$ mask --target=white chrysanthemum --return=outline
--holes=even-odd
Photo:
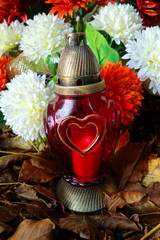
[[[38,75],[30,70],[28,70],[25,74],[24,71],[21,75],[17,75],[13,78],[11,82],[6,85],[9,90],[1,91],[0,104],[0,108],[4,115],[7,125],[10,125],[14,133],[22,137],[26,140],[35,140],[40,138],[38,137],[45,137],[44,129],[43,124],[43,113],[47,106],[48,102],[54,98],[55,96],[53,89],[54,84],[51,80],[47,86],[45,86],[45,82],[46,76],[44,75],[42,76]]]
[[[158,92],[160,95],[160,29],[157,25],[156,27],[149,27],[142,31],[135,34],[135,40],[133,40],[129,41],[126,45],[126,50],[127,54],[122,58],[125,59],[130,59],[127,63],[127,65],[131,68],[139,70],[138,72],[138,76],[142,82],[149,78],[150,80],[150,84],[149,88],[152,89],[153,93],[154,93]]]
[[[47,15],[45,13],[41,14],[35,15],[33,20],[29,19],[27,22],[28,26],[26,26],[23,32],[23,36],[20,45],[20,49],[24,51],[24,53],[28,58],[30,61],[34,61],[37,63],[41,58],[44,59],[50,54],[53,62],[58,62],[59,58],[57,54],[61,52],[65,46],[65,34],[69,32],[72,32],[73,29],[71,28],[69,23],[65,23],[63,19],[58,18],[57,16],[51,15]]]
[[[129,4],[113,4],[109,3],[106,7],[101,7],[99,13],[95,15],[93,15],[94,19],[91,23],[97,30],[102,30],[108,33],[118,45],[121,41],[125,44],[126,44],[128,40],[133,39],[134,35],[135,32],[141,30],[142,28],[142,20],[138,13],[134,8],[134,7]]]
[[[0,56],[7,51],[8,51],[16,47],[19,43],[21,39],[23,28],[24,30],[24,24],[19,22],[17,19],[16,21],[12,22],[11,23],[8,27],[8,25],[4,20],[4,22],[0,24]]]

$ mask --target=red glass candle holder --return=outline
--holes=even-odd
[[[120,119],[119,111],[117,110],[113,100],[106,97],[105,86],[104,80],[100,79],[100,69],[96,59],[93,53],[86,43],[85,37],[85,33],[76,33],[74,34],[68,34],[66,47],[61,56],[58,67],[58,81],[55,87],[55,92],[57,93],[57,97],[49,103],[45,113],[44,122],[47,139],[54,154],[58,166],[61,170],[64,180],[61,180],[57,186],[57,198],[69,208],[73,210],[82,212],[99,210],[104,206],[101,191],[99,187],[106,175],[109,168],[109,163],[111,160],[119,133]]]
[[[55,157],[56,157],[57,163],[62,172],[66,181],[67,181],[74,185],[87,186],[100,183],[108,170],[110,161],[113,154],[119,131],[120,119],[118,115],[119,114],[112,99],[107,99],[105,91],[101,91],[101,92],[90,94],[75,96],[68,96],[58,95],[55,100],[49,103],[45,118],[45,122],[46,134],[50,145]]]

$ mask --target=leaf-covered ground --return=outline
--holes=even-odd
[[[113,159],[110,172],[111,190],[110,192],[105,191],[105,195],[104,200],[106,208],[98,212],[90,214],[78,214],[70,211],[63,206],[56,198],[54,192],[56,184],[61,176],[57,168],[53,157],[47,144],[41,144],[38,149],[30,142],[26,142],[22,139],[13,135],[10,128],[2,128],[0,135],[0,240],[51,240],[55,239],[60,240],[78,240],[82,239],[99,240],[118,240],[125,239],[129,240],[160,239],[160,156],[158,155],[160,152],[160,108],[159,99],[150,99],[144,101],[140,116],[136,117],[135,121],[129,130],[131,133],[130,142],[125,146],[121,148],[127,142],[128,136],[128,131],[126,131],[120,142]]]

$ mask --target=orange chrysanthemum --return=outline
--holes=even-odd
[[[83,8],[87,10],[88,9],[86,5],[86,3],[94,1],[92,0],[77,0],[79,1],[75,0],[48,0],[44,3],[50,3],[48,4],[52,3],[53,5],[53,6],[50,11],[49,13],[51,14],[55,14],[56,13],[58,17],[63,18],[63,17],[65,14],[69,14],[72,18],[73,15],[73,11],[76,9],[77,10],[81,8]]]
[[[8,80],[7,77],[6,69],[6,65],[12,60],[12,57],[8,57],[5,55],[3,55],[0,59],[0,91],[3,91],[1,90],[6,88],[6,84]]]
[[[122,119],[122,123],[126,125],[127,125],[132,121],[134,120],[134,115],[138,115],[138,107],[141,106],[141,101],[143,98],[142,83],[137,76],[137,73],[131,69],[127,66],[122,66],[122,65],[121,61],[115,64],[111,62],[106,62],[105,66],[102,68],[101,77],[105,80],[107,97],[112,98],[114,99],[116,104],[119,108],[121,112]]]

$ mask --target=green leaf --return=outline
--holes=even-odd
[[[56,74],[52,79],[51,77],[51,81],[54,81],[54,83],[57,83],[58,78]]]
[[[112,48],[116,49],[117,53],[118,52],[120,57],[124,56],[125,52],[125,48],[126,49],[124,44],[121,42],[119,45],[115,43],[117,42],[113,41],[111,45]]]
[[[107,41],[103,35],[99,32],[92,26],[88,23],[86,21],[86,37],[90,47],[95,55],[98,61],[99,65],[100,65],[104,66],[106,61],[107,60],[112,62],[115,63],[119,61],[119,56],[118,52],[114,49],[110,47]]]
[[[0,110],[0,128],[4,128],[6,123],[6,120],[5,122],[3,114]]]
[[[117,0],[117,3],[120,4],[129,4],[136,8],[137,10],[137,5],[136,1],[131,0],[125,1],[124,2],[121,0]]]
[[[39,148],[40,144],[46,141],[46,138],[41,138],[40,136],[40,140],[36,140],[35,143],[36,148]]]
[[[112,41],[112,37],[106,32],[103,30],[98,31],[102,34],[107,41],[110,46],[111,46]]]
[[[111,48],[115,49],[118,53],[121,58],[125,53],[125,46],[121,41],[120,44],[116,44],[116,42],[112,39],[112,35],[111,37],[107,32],[103,31],[99,31],[104,37],[107,41],[109,44]]]
[[[56,74],[57,66],[58,68],[58,63],[53,63],[51,59],[51,58],[50,54],[46,59],[46,62],[50,71],[51,71],[51,73],[55,75]]]

